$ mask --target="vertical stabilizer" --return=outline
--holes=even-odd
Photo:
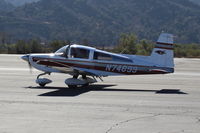
[[[150,57],[151,61],[161,67],[175,68],[174,67],[174,50],[173,52],[174,46],[173,35],[171,34],[165,33],[161,33],[161,35],[160,35],[158,40],[152,52]]]

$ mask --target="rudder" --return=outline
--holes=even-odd
[[[171,34],[165,33],[161,33],[161,35],[160,35],[158,40],[152,52],[150,57],[151,61],[161,67],[174,68],[174,53],[173,48],[174,50],[174,44],[173,35]]]

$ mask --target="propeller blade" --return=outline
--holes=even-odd
[[[29,71],[32,75],[32,68],[33,68],[30,62],[31,61],[28,61]]]
[[[29,59],[30,55],[28,54],[21,57],[23,60],[24,60],[28,62],[28,66],[29,66],[30,73],[32,73],[32,66]]]

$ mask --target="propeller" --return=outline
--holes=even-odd
[[[28,62],[29,70],[31,74],[32,72],[32,68],[33,68],[31,64],[29,59],[30,55],[28,54],[21,57],[21,58],[26,61]]]
[[[28,61],[29,71],[32,75],[32,70],[33,68],[29,60]]]

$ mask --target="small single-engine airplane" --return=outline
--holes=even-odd
[[[32,66],[37,69],[44,72],[37,76],[36,83],[43,87],[47,84],[51,83],[52,81],[46,78],[40,78],[40,76],[47,74],[51,74],[52,72],[59,73],[69,74],[74,76],[65,80],[65,83],[71,88],[75,88],[81,86],[86,86],[93,83],[97,82],[96,78],[102,79],[101,77],[120,75],[133,75],[156,74],[162,74],[173,73],[174,69],[173,36],[172,34],[165,33],[161,33],[161,34],[150,56],[129,55],[125,54],[116,54],[96,49],[96,48],[73,44],[74,45],[67,45],[61,48],[54,53],[48,54],[28,54],[21,57],[24,60],[28,62],[30,66]]]

